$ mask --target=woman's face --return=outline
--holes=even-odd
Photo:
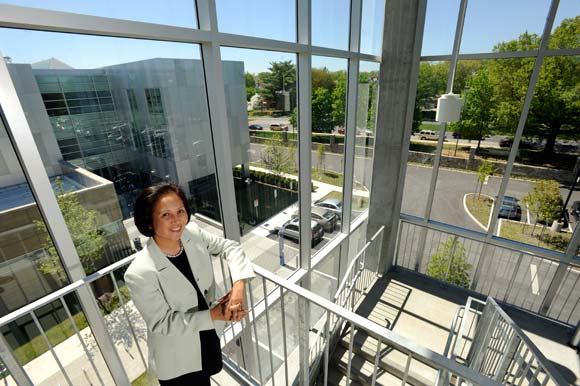
[[[180,197],[176,194],[172,192],[162,196],[156,203],[153,209],[153,223],[154,239],[160,244],[172,244],[180,239],[185,227],[189,220],[185,207]]]

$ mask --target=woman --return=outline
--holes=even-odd
[[[223,321],[239,321],[248,313],[244,308],[244,280],[254,276],[252,265],[238,243],[214,235],[189,222],[191,214],[184,192],[177,185],[165,183],[146,188],[136,200],[134,208],[135,225],[143,235],[150,237],[145,248],[139,252],[125,274],[125,281],[132,295],[134,303],[146,322],[148,334],[149,370],[160,379],[160,386],[189,385],[210,385],[210,376],[220,371],[222,367],[220,342],[215,327],[223,327]],[[215,255],[227,259],[233,283],[232,290],[219,300],[210,255]]]

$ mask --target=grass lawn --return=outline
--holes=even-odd
[[[38,335],[26,343],[20,346],[14,350],[14,354],[21,365],[26,364],[49,350],[42,336]],[[48,329],[45,332],[50,343],[55,346],[76,334],[75,330],[68,318],[66,320]],[[79,331],[81,331],[89,325],[83,313],[80,312],[72,316]],[[107,306],[107,313],[111,312],[121,305],[115,292]],[[128,301],[130,298],[127,287],[124,285],[119,288],[125,301]]]
[[[471,193],[466,196],[466,205],[471,214],[483,225],[486,227],[488,226],[489,218],[493,201],[489,196],[483,195],[478,196],[478,195]]]
[[[547,229],[542,232],[542,225],[538,224],[534,229],[534,225],[510,220],[502,219],[500,237],[552,250],[565,252],[572,235],[572,233],[566,232],[554,233]],[[481,195],[479,198],[474,194],[469,194],[466,199],[467,210],[483,224],[487,226],[492,205],[492,201],[490,197]]]
[[[535,229],[534,233],[532,236],[533,225],[507,220],[503,220],[501,228],[501,237],[516,241],[521,242],[556,251],[565,252],[572,235],[572,233],[568,232],[553,233],[547,228],[542,232],[542,225],[538,224]]]
[[[21,365],[24,365],[49,350],[42,336],[38,335],[25,344],[15,349],[14,354]],[[68,319],[52,327],[45,332],[51,344],[55,346],[75,334],[75,330]],[[88,326],[84,313],[80,312],[72,316],[79,330],[81,330]]]
[[[147,386],[156,385],[158,384],[158,380],[154,377],[146,372],[143,373],[143,374],[136,379],[130,384],[133,386]]]

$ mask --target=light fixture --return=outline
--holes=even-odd
[[[436,115],[435,120],[439,122],[457,122],[460,120],[460,116],[462,104],[462,98],[460,98],[458,94],[449,93],[447,94],[443,94],[438,100]]]

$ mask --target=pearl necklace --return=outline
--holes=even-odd
[[[180,241],[180,248],[178,252],[176,253],[178,254],[173,255],[167,254],[165,255],[169,258],[175,258],[182,254],[182,253],[184,249],[183,245]]]

